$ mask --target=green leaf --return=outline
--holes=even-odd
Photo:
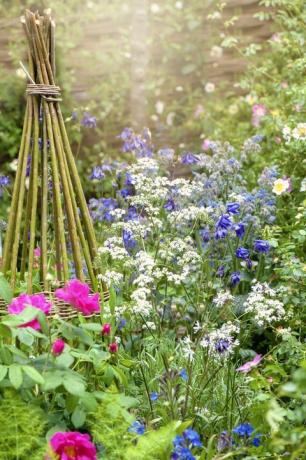
[[[89,393],[86,392],[80,399],[81,402],[87,410],[94,413],[97,408],[98,404],[93,394]]]
[[[0,298],[2,298],[5,302],[9,304],[11,301],[13,297],[13,292],[8,282],[4,277],[3,275],[0,275]]]
[[[20,365],[16,364],[11,364],[13,365],[9,366],[9,379],[12,385],[15,389],[19,389],[22,384],[23,380],[22,369]]]
[[[31,345],[32,347],[34,340],[34,336],[26,329],[28,328],[21,328],[17,330],[17,335],[20,342],[30,347]]]
[[[81,326],[83,329],[95,332],[101,333],[101,328],[102,330],[101,324],[95,323],[89,323],[85,324],[82,324]]]
[[[79,428],[83,426],[86,420],[86,414],[82,408],[78,407],[76,407],[71,417],[71,420],[75,428]]]
[[[12,334],[11,329],[7,326],[4,324],[0,324],[0,337],[9,338],[11,338]]]
[[[0,382],[4,379],[7,373],[8,367],[3,365],[0,365]]]
[[[44,374],[44,382],[45,380],[43,387],[44,391],[47,391],[55,389],[61,385],[62,383],[63,377],[62,372],[58,371],[51,371]]]
[[[62,382],[66,390],[70,393],[77,396],[81,396],[84,394],[85,390],[85,385],[83,382],[81,378],[78,374],[74,372],[75,373],[65,373],[63,376],[63,380]]]
[[[73,356],[71,356],[69,352],[65,352],[63,353],[54,360],[59,367],[68,368],[73,364],[74,360]]]
[[[31,366],[26,365],[22,367],[22,368],[25,374],[26,374],[35,382],[39,384],[44,384],[45,381],[41,374],[33,367]]]

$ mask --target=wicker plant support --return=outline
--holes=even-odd
[[[55,25],[50,16],[43,16],[27,11],[21,21],[28,43],[28,69],[22,65],[29,79],[26,91],[27,99],[24,124],[19,153],[17,170],[3,251],[2,271],[10,278],[12,288],[15,287],[18,271],[21,279],[27,279],[27,292],[32,294],[35,259],[34,248],[39,245],[41,249],[40,266],[40,281],[45,292],[49,292],[48,271],[51,267],[52,254],[55,250],[55,267],[57,281],[65,283],[69,278],[69,263],[73,261],[76,276],[80,281],[85,281],[84,265],[86,265],[92,288],[96,291],[97,285],[93,262],[97,251],[97,243],[91,219],[74,159],[70,146],[60,106],[61,96],[60,87],[55,84],[55,56],[54,35]],[[31,156],[30,182],[26,180],[29,156]]]

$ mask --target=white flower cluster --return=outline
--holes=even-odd
[[[248,296],[246,301],[243,305],[246,313],[251,313],[256,324],[261,327],[272,323],[281,319],[285,314],[284,305],[276,298],[277,292],[269,287],[267,283],[263,283],[255,282],[252,287],[251,293]]]
[[[221,308],[226,305],[231,303],[234,299],[234,296],[231,295],[230,291],[220,291],[213,300],[212,302],[214,303],[216,307]]]
[[[100,280],[105,282],[108,287],[112,286],[110,285],[119,286],[123,280],[123,274],[116,271],[108,271],[104,274],[98,274],[97,278]]]
[[[167,218],[169,222],[173,225],[187,225],[195,221],[201,221],[206,222],[209,220],[209,216],[214,210],[210,207],[200,207],[192,205],[178,211],[174,211],[168,214]]]
[[[215,330],[204,336],[200,343],[201,346],[208,349],[210,354],[215,357],[220,358],[228,357],[229,355],[233,353],[234,349],[239,345],[239,341],[236,337],[240,330],[239,326],[229,321],[221,326],[221,328]]]
[[[133,292],[131,296],[131,299],[133,303],[132,308],[132,312],[136,314],[139,314],[147,318],[150,314],[152,309],[152,304],[147,298],[150,294],[151,293],[150,289],[149,289],[145,287],[140,287]]]
[[[292,129],[285,125],[282,131],[283,136],[287,143],[291,141],[291,140],[306,141],[306,123],[298,123],[296,127]]]
[[[106,239],[103,246],[99,248],[98,249],[98,254],[101,255],[110,255],[114,261],[124,261],[127,257],[128,259],[129,255],[124,246],[122,238],[118,237],[111,237],[107,239]]]
[[[190,337],[188,336],[186,336],[180,341],[180,345],[183,357],[188,360],[193,361],[195,353],[192,347],[193,343]]]

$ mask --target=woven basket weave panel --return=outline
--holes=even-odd
[[[69,304],[55,297],[54,293],[54,289],[50,291],[41,291],[45,296],[52,304],[52,308],[50,316],[55,318],[58,317],[64,319],[72,319],[78,317],[80,311]],[[0,315],[5,315],[9,313],[7,309],[8,305],[3,299],[0,299]],[[103,301],[106,302],[109,298],[109,291],[103,293]],[[87,315],[86,318],[99,316],[98,312],[91,315]],[[59,282],[56,288],[64,286],[64,282]]]

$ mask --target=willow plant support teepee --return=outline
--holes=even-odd
[[[16,175],[3,252],[2,271],[10,277],[13,289],[18,275],[24,280],[26,275],[28,294],[33,291],[35,264],[34,248],[40,245],[40,281],[44,289],[48,290],[48,272],[54,268],[57,281],[66,282],[70,277],[70,263],[74,264],[75,276],[82,281],[85,279],[84,267],[85,263],[92,287],[97,287],[93,264],[97,249],[95,234],[80,180],[67,135],[60,107],[60,89],[55,83],[55,43],[54,36],[55,26],[50,16],[43,16],[27,11],[21,21],[26,35],[28,47],[28,70],[23,66],[29,81],[26,91],[27,98],[25,116]]]

